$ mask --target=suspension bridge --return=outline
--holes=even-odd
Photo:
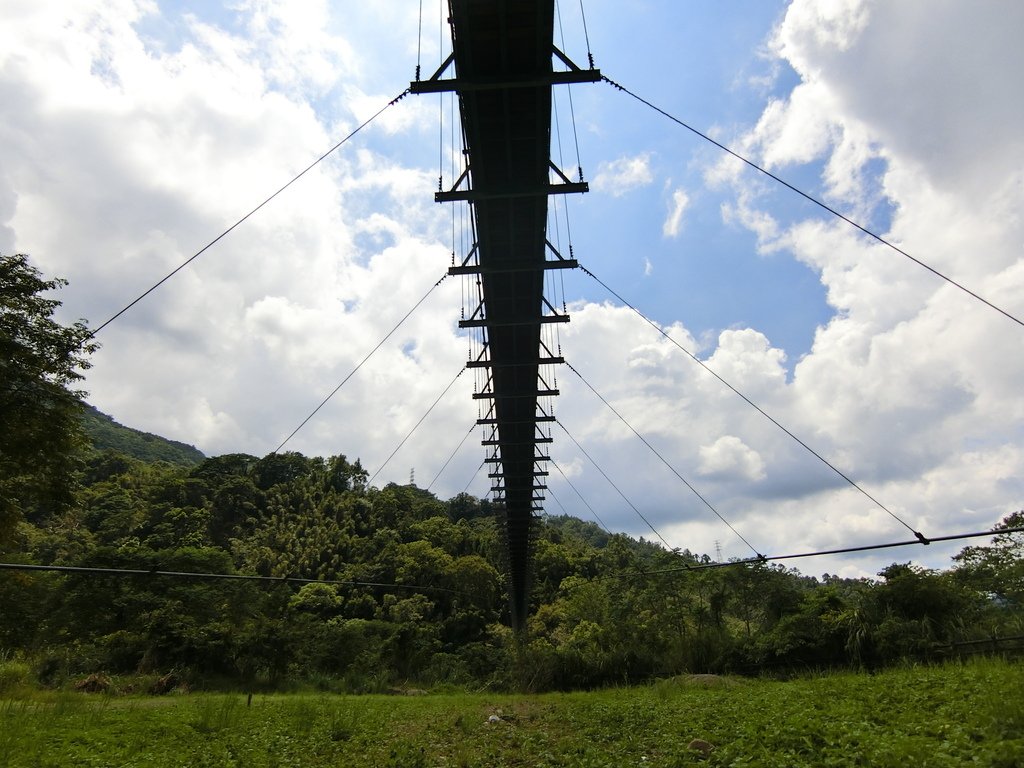
[[[551,160],[551,118],[552,86],[558,83],[598,82],[600,71],[580,68],[553,45],[554,2],[473,2],[454,0],[450,5],[453,52],[431,77],[410,84],[412,94],[452,91],[458,95],[467,165],[451,189],[435,193],[437,202],[468,201],[472,206],[475,237],[466,257],[448,273],[479,276],[477,303],[460,328],[481,330],[480,352],[467,365],[487,371],[483,389],[473,396],[486,402],[485,414],[477,423],[490,429],[482,444],[491,450],[488,459],[493,494],[503,516],[514,624],[521,627],[527,614],[529,567],[534,516],[542,510],[548,457],[544,445],[552,441],[538,427],[555,419],[548,401],[558,394],[545,370],[565,361],[542,340],[541,325],[570,321],[544,294],[544,271],[578,266],[576,261],[561,254],[547,238],[548,196],[589,191],[585,180],[572,181]],[[553,70],[555,56],[568,67],[565,72]]]
[[[582,194],[590,189],[579,168],[568,171],[552,160],[552,87],[607,82],[767,176],[1020,325],[1021,320],[837,211],[605,77],[588,54],[587,63],[576,62],[554,44],[555,0],[448,0],[451,52],[434,72],[422,78],[419,68],[406,93],[414,95],[448,93],[457,97],[462,137],[462,162],[450,185],[433,193],[437,203],[466,204],[471,212],[471,240],[447,274],[470,279],[473,297],[459,324],[475,340],[467,367],[481,376],[474,397],[482,407],[476,424],[484,428],[485,462],[504,531],[513,627],[524,627],[529,608],[531,559],[536,517],[543,509],[549,472],[551,433],[543,427],[557,422],[552,403],[558,392],[553,369],[566,363],[559,344],[544,329],[571,321],[567,311],[545,291],[546,276],[555,271],[581,267],[571,251],[564,254],[549,236],[549,202],[552,196]],[[755,557],[737,562],[775,560],[988,535],[983,532],[928,538],[863,490],[850,476],[712,370],[710,374],[914,535],[907,541],[792,555],[765,556],[750,546]],[[95,330],[97,333],[263,207],[380,115],[382,109],[266,200]],[[680,473],[668,465],[689,489],[743,541],[743,537]],[[699,366],[707,365],[681,347]],[[295,435],[330,396],[291,435]]]
[[[489,450],[491,491],[504,518],[512,624],[522,628],[528,613],[530,562],[535,517],[543,508],[550,436],[539,425],[556,421],[550,401],[558,392],[549,369],[565,362],[560,349],[552,349],[540,334],[543,325],[569,322],[569,316],[544,295],[544,271],[579,267],[578,261],[559,252],[547,237],[548,197],[589,191],[581,170],[574,182],[551,159],[551,106],[553,85],[601,82],[603,77],[589,52],[587,65],[581,67],[554,44],[555,0],[449,0],[451,53],[430,77],[410,83],[412,94],[454,92],[458,97],[465,156],[464,168],[450,189],[436,192],[436,202],[466,201],[471,205],[474,237],[463,260],[449,269],[449,274],[478,276],[478,294],[470,316],[459,321],[460,328],[480,330],[479,352],[466,365],[487,371],[482,389],[473,396],[488,403],[479,424],[490,429],[482,444]],[[917,543],[928,544],[930,540],[864,491],[855,482],[739,392],[738,394],[913,534]],[[754,552],[754,561],[766,559],[680,474],[680,480]],[[780,179],[775,179],[867,234],[889,245],[880,237]]]

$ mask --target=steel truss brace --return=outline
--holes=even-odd
[[[600,70],[595,68],[583,69],[578,66],[556,47],[552,45],[552,55],[568,67],[565,71],[552,71],[539,77],[517,80],[493,79],[469,81],[458,77],[442,79],[442,76],[455,61],[454,52],[450,54],[433,74],[426,80],[417,80],[410,83],[409,92],[416,94],[447,92],[451,91],[458,92],[548,86],[559,84],[598,82],[603,78]]]

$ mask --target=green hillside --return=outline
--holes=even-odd
[[[193,446],[124,426],[92,406],[86,404],[86,410],[83,417],[85,430],[94,450],[98,452],[113,450],[143,461],[163,461],[182,466],[193,466],[200,463],[206,458],[204,454]]]
[[[802,669],[878,668],[993,648],[997,636],[1005,652],[1020,634],[1024,598],[1019,577],[1023,551],[1017,533],[1000,533],[991,544],[967,547],[951,571],[934,572],[897,562],[879,571],[880,579],[815,579],[778,565],[758,564],[714,569],[708,556],[673,551],[566,516],[538,517],[532,567],[531,614],[519,636],[510,629],[501,506],[463,493],[447,501],[413,485],[368,486],[366,470],[343,455],[313,458],[290,452],[262,457],[231,453],[188,466],[100,452],[85,459],[71,505],[27,505],[6,562],[77,569],[64,575],[32,570],[0,572],[0,659],[17,659],[26,679],[56,687],[95,674],[179,675],[197,685],[209,681],[271,689],[305,682],[349,693],[450,686],[492,690],[570,690],[626,684],[674,674],[791,674]],[[1016,528],[1024,514],[1007,516],[1005,526]]]

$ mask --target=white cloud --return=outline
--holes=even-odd
[[[817,271],[835,316],[817,330],[813,345],[786,376],[785,355],[755,328],[731,328],[721,334],[705,362],[914,529],[933,535],[986,528],[1019,505],[1024,488],[1024,412],[1018,392],[1024,373],[1019,327],[886,247],[865,237],[844,223],[795,204],[783,209],[768,183],[728,159],[709,167],[705,177],[732,193],[721,209],[724,221],[754,232],[760,252],[782,259],[788,253]],[[1004,6],[969,9],[956,5],[794,2],[775,34],[773,48],[801,77],[790,93],[775,96],[749,131],[730,143],[786,176],[817,176],[829,202],[866,223],[884,207],[885,238],[1021,316],[1024,312],[1024,142],[1008,126],[1021,124],[1016,72],[1024,68],[1024,55],[1006,30],[1021,27],[1024,11]],[[809,550],[914,538],[902,524],[734,396],[621,310],[589,304],[576,309],[565,346],[601,339],[580,370],[623,416],[744,535],[765,553]],[[608,410],[585,417],[578,402],[561,405],[567,425],[574,418],[589,450],[673,544],[708,553],[722,539],[727,557],[750,554]],[[865,554],[825,565],[793,564],[866,576],[880,569],[878,554]],[[892,555],[940,567],[963,545],[956,542]],[[946,76],[957,94],[969,82],[984,84],[963,97],[967,110],[943,92]],[[630,513],[617,516],[637,534],[650,535]],[[563,389],[583,398],[592,397],[570,379]],[[613,517],[614,499],[601,512]]]
[[[788,43],[798,39],[802,43],[801,48],[812,49],[819,54],[825,54],[831,51],[846,52],[853,46],[869,24],[870,16],[869,8],[871,4],[858,0],[835,0],[825,3],[797,0],[790,5],[778,35],[780,53],[788,59],[791,64],[799,66],[798,70],[803,76],[811,75],[817,71],[815,59],[794,55]]]
[[[103,320],[218,234],[380,106],[408,76],[398,55],[370,61],[377,49],[406,53],[417,18],[368,3],[340,19],[323,1],[293,13],[280,2],[245,3],[230,29],[201,17],[184,20],[176,44],[158,45],[138,31],[157,11],[151,2],[17,3],[0,27],[0,249],[27,251],[48,274],[67,276],[66,317]],[[94,404],[133,426],[198,443],[205,452],[272,450],[337,385],[438,279],[450,261],[450,211],[431,202],[436,183],[436,101],[409,97],[106,330],[87,383]],[[1019,504],[1024,490],[1024,405],[1019,395],[1024,368],[1018,327],[889,250],[806,208],[780,209],[767,186],[726,161],[706,171],[726,199],[722,218],[752,232],[762,253],[799,259],[818,274],[834,315],[787,374],[785,355],[759,328],[689,329],[662,311],[665,331],[915,527],[931,535],[986,527]],[[841,209],[868,215],[884,202],[886,237],[1019,315],[1024,314],[1024,150],[1018,78],[1024,54],[1014,37],[1024,11],[1011,4],[819,2],[794,2],[772,37],[772,49],[801,79],[789,94],[777,94],[735,145],[785,172],[814,178]],[[721,539],[726,557],[750,554],[674,474],[683,475],[760,550],[770,553],[907,538],[902,526],[812,457],[628,309],[581,299],[569,308],[573,321],[558,332],[566,357],[650,445],[646,445],[569,370],[558,370],[558,418],[672,544],[710,553]],[[447,280],[288,446],[309,453],[346,453],[374,471],[456,373],[468,346],[455,329],[461,303],[458,281]],[[471,377],[465,374],[377,482],[431,476],[472,423]],[[582,453],[556,430],[555,458],[610,527],[652,537]],[[652,154],[615,150],[593,179],[594,188],[617,196],[653,184]],[[651,205],[649,227],[669,238],[691,233],[689,193],[675,188],[667,218]],[[482,457],[470,440],[434,490],[443,496],[463,490]],[[873,574],[880,566],[867,555],[821,568]],[[597,113],[580,99],[581,120],[615,130],[614,115]],[[942,566],[955,544],[908,555]],[[552,488],[566,505],[573,494],[553,472]],[[469,490],[483,494],[487,479],[479,476]]]
[[[327,0],[308,0],[299,6],[280,0],[245,0],[236,9],[246,14],[250,45],[255,45],[269,83],[307,99],[312,93],[325,92],[335,85],[339,78],[349,74],[358,74],[359,64],[350,42],[341,37],[328,34],[329,13]]]
[[[786,373],[783,364],[787,358],[782,350],[772,348],[767,338],[759,332],[752,329],[725,330],[720,334],[718,347],[707,362],[712,369],[735,386],[751,396],[766,395],[785,386]]]
[[[903,162],[925,166],[938,182],[963,187],[1005,177],[1008,151],[1017,156],[1024,143],[1016,127],[1024,117],[1024,102],[1016,97],[1015,75],[1024,61],[1017,39],[1024,12],[1018,4],[994,4],[972,7],[946,0],[927,5],[851,1],[844,3],[832,36],[845,42],[839,47],[820,33],[823,4],[802,0],[793,3],[777,35],[777,49],[805,80],[824,84],[834,96],[838,121],[858,120],[870,125],[875,136]]]
[[[97,4],[35,4],[33,13],[7,22],[0,80],[3,150],[4,225],[12,234],[5,246],[28,252],[47,273],[69,277],[71,284],[63,293],[66,315],[100,322],[252,208],[335,141],[335,123],[352,121],[351,112],[316,112],[332,104],[324,95],[358,68],[347,42],[326,33],[325,3],[284,14],[280,4],[260,3],[238,8],[246,23],[246,37],[197,19],[187,20],[182,46],[148,50],[134,26],[153,6]],[[362,136],[286,191],[102,333],[88,384],[94,404],[134,426],[196,443],[206,452],[244,451],[261,454],[272,449],[328,394],[443,273],[449,252],[434,239],[444,219],[430,200],[433,178],[376,155]],[[382,460],[452,377],[466,353],[453,328],[458,312],[458,288],[449,281],[394,335],[395,347],[382,350],[288,446],[310,453],[346,452],[361,456],[368,467]],[[469,394],[461,382],[437,410],[457,421]],[[396,458],[402,477],[417,451],[410,440],[410,454]],[[415,359],[399,351],[413,344]]]
[[[690,203],[690,198],[686,191],[680,188],[676,188],[672,193],[669,213],[663,225],[663,236],[673,238],[677,237],[682,228],[683,216]]]
[[[760,456],[739,438],[731,435],[724,435],[711,444],[699,448],[700,462],[698,470],[700,475],[725,479],[737,478],[749,481],[756,481],[765,478],[765,464]]]
[[[827,192],[857,218],[867,216],[874,204],[871,176],[893,212],[887,239],[983,294],[995,297],[1019,317],[1024,307],[1021,207],[1024,203],[1024,142],[1004,126],[1020,122],[1021,100],[1011,98],[1024,55],[1006,30],[1024,23],[1024,11],[1001,5],[967,9],[956,4],[815,3],[796,0],[776,33],[776,51],[802,76],[789,96],[769,103],[757,125],[737,143],[770,166],[792,168],[818,162]],[[1020,503],[1020,442],[1024,413],[1012,390],[1024,376],[1017,349],[1019,328],[888,248],[865,239],[844,223],[819,217],[781,220],[761,185],[751,186],[747,174],[734,202],[722,208],[726,219],[754,231],[764,252],[788,251],[818,271],[836,316],[817,332],[812,350],[796,365],[789,385],[780,369],[758,382],[741,369],[765,347],[746,335],[739,353],[709,359],[724,376],[780,406],[788,424],[916,528],[949,532],[988,525]],[[803,518],[814,531],[812,508],[827,507],[836,547],[859,535],[877,540],[882,530],[900,532],[901,526],[855,491],[827,492],[808,506],[794,498],[784,506],[791,525]],[[740,184],[732,162],[717,164],[708,177]],[[828,545],[824,539],[807,539],[810,546]],[[768,483],[772,482],[774,462],[768,461]],[[756,366],[762,377],[772,369]]]
[[[785,101],[775,100],[768,105],[753,133],[757,140],[756,144],[749,142],[744,148],[744,154],[759,150],[765,167],[770,170],[784,165],[809,162],[819,157],[826,151],[833,140],[830,116],[834,107],[829,89],[821,83],[813,82],[798,85]]]
[[[640,155],[622,157],[614,161],[601,163],[591,183],[595,191],[606,192],[616,197],[620,197],[635,189],[649,185],[653,182],[653,173],[650,167],[650,155],[645,153]]]

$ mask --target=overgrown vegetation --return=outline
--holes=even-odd
[[[107,675],[147,674],[193,687],[257,690],[304,683],[338,691],[378,692],[389,688],[450,685],[498,690],[568,690],[637,682],[678,673],[780,673],[829,668],[877,669],[900,661],[934,658],[964,642],[1024,634],[1024,536],[1003,532],[991,544],[965,548],[950,571],[936,572],[896,563],[880,571],[878,580],[816,579],[767,564],[682,572],[678,566],[708,563],[707,555],[666,550],[569,517],[546,517],[538,523],[530,624],[521,637],[510,633],[497,518],[490,503],[462,494],[446,501],[413,486],[369,487],[361,464],[342,455],[324,458],[287,453],[259,457],[235,454],[200,460],[181,444],[171,445],[92,416],[93,447],[83,439],[80,402],[67,387],[78,379],[92,345],[82,323],[63,329],[51,317],[58,302],[38,295],[54,288],[20,257],[2,257],[0,424],[5,429],[0,460],[0,556],[4,562],[144,571],[133,576],[0,570],[0,686],[35,684],[56,688],[85,679],[100,690]],[[152,571],[255,575],[331,582],[305,584],[166,577]],[[1024,524],[1024,512],[1005,518],[1005,528]]]
[[[71,502],[75,461],[83,446],[80,392],[72,389],[82,378],[82,370],[89,367],[88,356],[96,347],[83,321],[65,327],[52,318],[60,302],[47,294],[67,283],[61,279],[45,280],[24,255],[0,256],[0,437],[0,546],[8,539],[24,505],[33,504],[59,509]]]
[[[55,694],[34,698],[0,701],[0,765],[275,766],[507,766],[753,766],[786,768],[864,765],[899,768],[922,765],[939,768],[968,765],[1008,768],[1024,764],[1024,671],[1019,664],[987,661],[938,667],[906,667],[874,675],[840,674],[783,681],[684,676],[662,680],[652,685],[587,693],[524,696],[492,693],[395,696],[256,695],[248,707],[242,694],[199,694],[155,699],[132,696]]]
[[[146,461],[160,461],[187,466],[194,466],[206,458],[203,453],[193,446],[163,438],[159,436],[126,427],[116,422],[113,418],[86,404],[82,418],[84,429],[93,450],[97,452],[112,451],[134,457]]]
[[[676,554],[568,517],[543,519],[536,550],[532,614],[527,635],[518,642],[508,630],[499,533],[488,503],[462,494],[446,502],[410,485],[366,488],[363,468],[342,456],[320,459],[295,454],[215,457],[190,468],[107,452],[84,459],[76,505],[55,512],[31,506],[5,559],[89,567],[285,576],[346,582],[304,585],[160,577],[7,572],[0,575],[0,647],[32,666],[36,679],[50,685],[92,673],[181,673],[200,685],[276,686],[291,680],[320,681],[325,688],[369,693],[397,686],[465,685],[538,690],[587,688],[685,672],[748,673],[839,667],[876,668],[899,660],[932,658],[946,644],[998,635],[1022,635],[1020,534],[1003,534],[993,546],[967,548],[949,572],[933,572],[898,563],[883,569],[878,580],[813,579],[777,566],[750,566],[646,576],[642,573],[707,559],[685,552]],[[1020,525],[1019,513],[1004,522]]]

